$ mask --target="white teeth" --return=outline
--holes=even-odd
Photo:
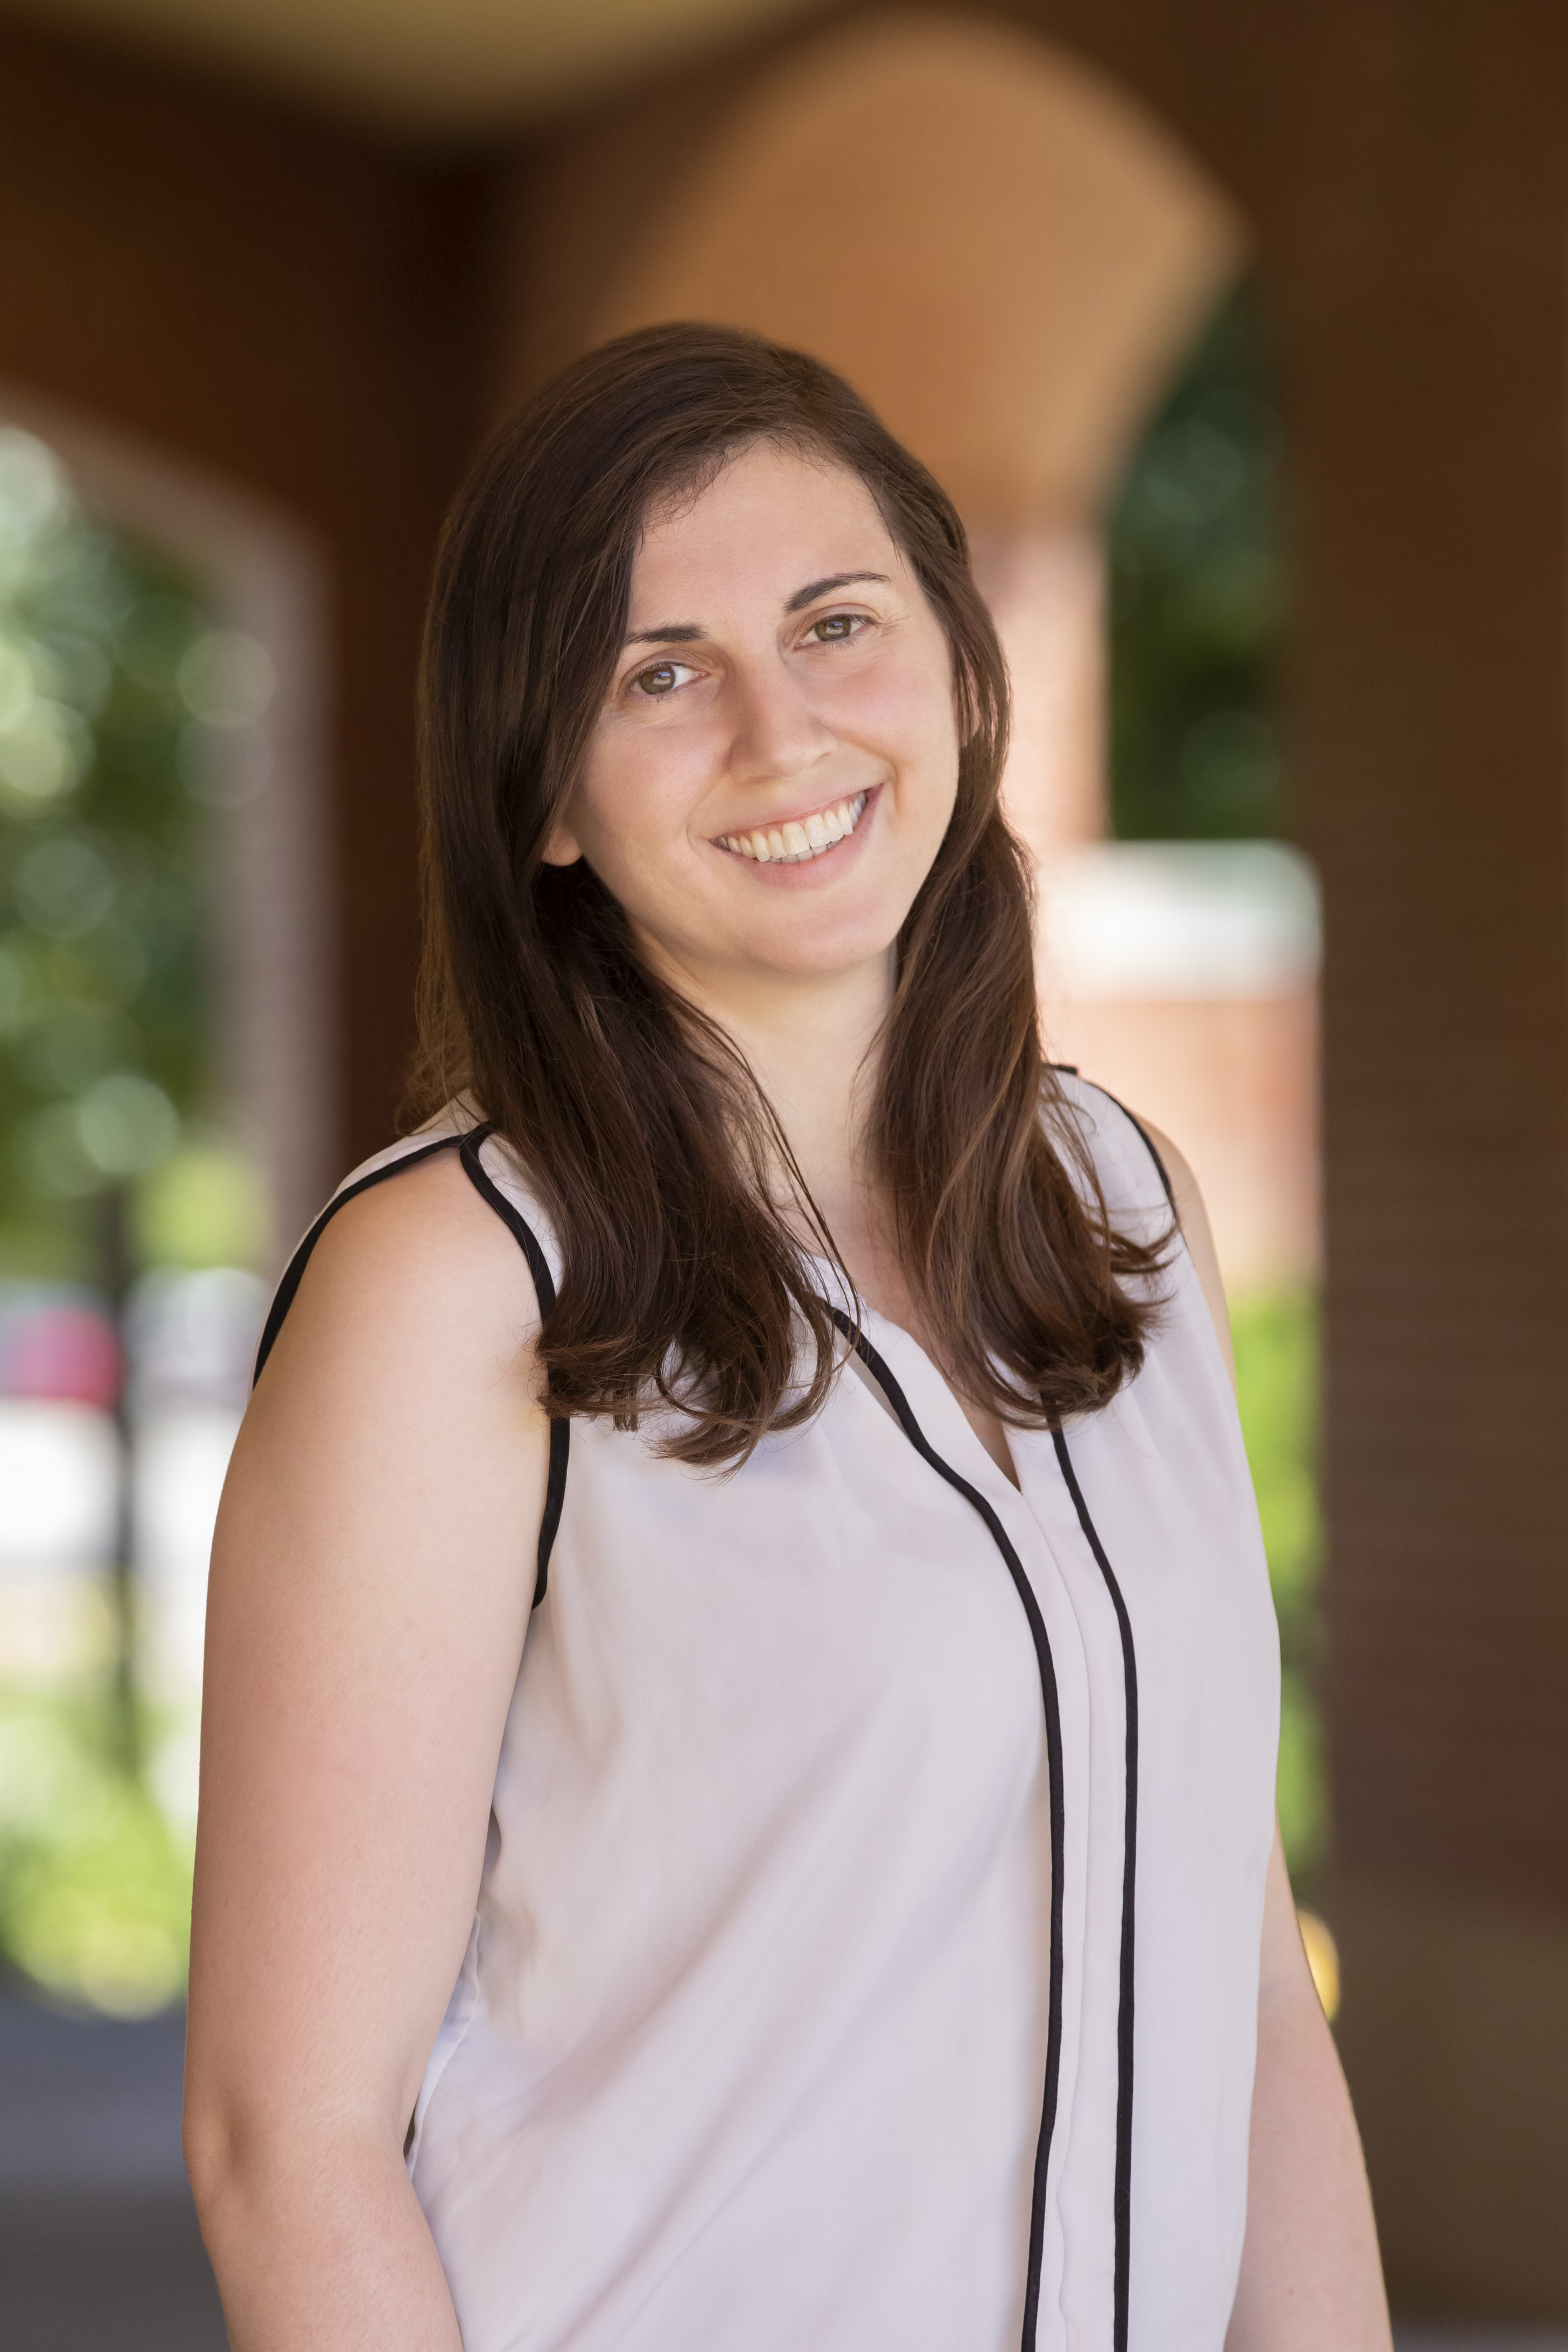
[[[866,807],[868,794],[863,792],[849,799],[780,827],[758,828],[746,835],[721,836],[721,846],[753,862],[798,863],[810,861],[852,833]]]

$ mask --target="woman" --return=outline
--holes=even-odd
[[[1279,1665],[1265,1570],[1227,1372],[1223,1303],[1202,1210],[1181,1161],[1094,1087],[1041,1066],[1026,874],[998,810],[1006,679],[950,503],[840,381],[805,357],[721,330],[674,326],[624,339],[568,369],[492,446],[455,509],[439,559],[422,689],[431,900],[423,1024],[431,1119],[344,1185],[282,1284],[223,1505],[213,1569],[190,2032],[188,2158],[237,2351],[1004,2352],[1004,2347],[1386,2347],[1375,2247],[1353,2123],[1301,1952],[1271,1817]]]

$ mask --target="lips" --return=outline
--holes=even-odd
[[[781,824],[719,837],[719,845],[732,854],[758,863],[805,864],[825,854],[855,831],[870,796],[864,791],[804,816]]]

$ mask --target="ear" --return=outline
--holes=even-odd
[[[579,861],[584,854],[580,844],[566,824],[559,821],[550,834],[540,854],[542,862],[560,866],[567,866]]]

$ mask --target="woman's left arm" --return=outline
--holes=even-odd
[[[1247,2215],[1239,2282],[1225,2352],[1391,2352],[1391,2334],[1368,2185],[1357,2129],[1338,2055],[1307,1962],[1277,1826],[1266,1892],[1258,2004],[1258,2036],[1249,2147]],[[1207,1217],[1193,1173],[1167,1138],[1145,1125],[1169,1176],[1176,1213],[1234,1379],[1234,1360],[1223,1284]]]
[[[1370,2196],[1356,2126],[1336,2050],[1306,1961],[1278,1831],[1269,1866],[1263,1927],[1257,2064],[1251,2116],[1247,2216],[1238,2286],[1225,2352],[1390,2352],[1391,2336]]]

